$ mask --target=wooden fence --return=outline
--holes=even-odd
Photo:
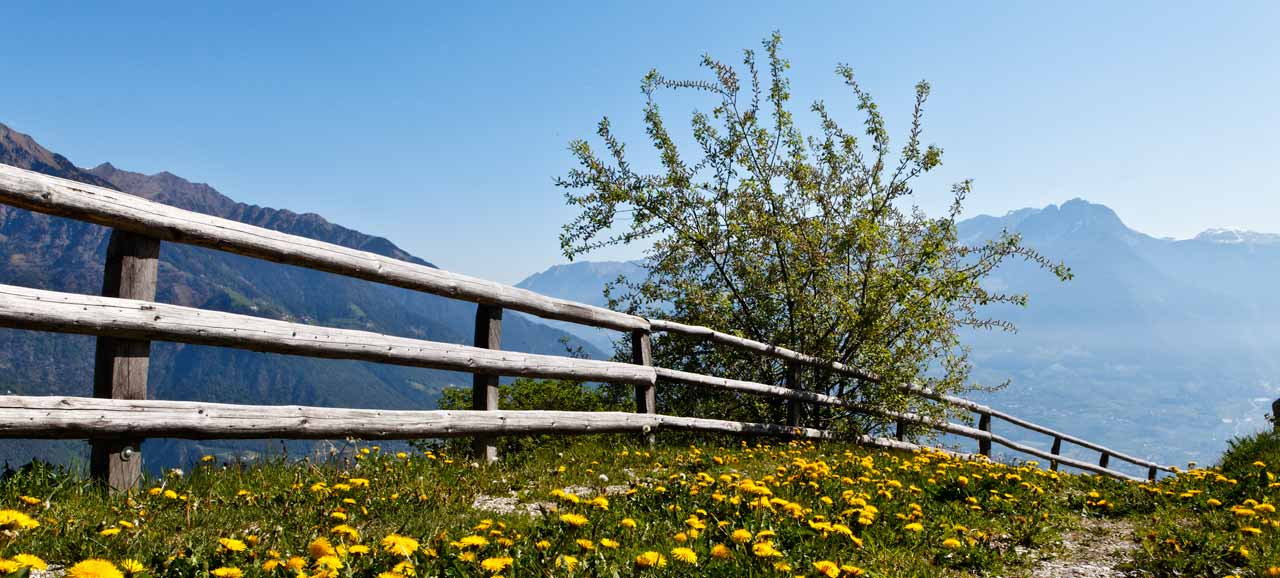
[[[964,399],[916,387],[902,387],[903,392],[977,414],[978,428],[911,413],[891,411],[801,389],[799,366],[821,367],[869,382],[879,382],[876,374],[706,328],[626,314],[370,253],[164,205],[118,191],[49,176],[0,164],[0,203],[45,214],[80,220],[112,228],[101,297],[0,285],[0,327],[97,336],[93,398],[38,396],[0,396],[0,438],[88,438],[91,443],[91,473],[115,488],[134,488],[141,474],[140,441],[150,436],[201,439],[254,438],[317,439],[351,437],[381,440],[473,436],[478,458],[496,460],[495,435],[633,432],[651,435],[663,429],[831,439],[833,432],[799,426],[802,403],[834,406],[885,417],[897,423],[895,438],[857,436],[860,443],[905,450],[921,448],[905,440],[905,429],[912,425],[978,440],[980,454],[989,456],[993,443],[1048,461],[1054,471],[1061,465],[1124,479],[1142,480],[1109,467],[1112,457],[1147,469],[1147,481],[1175,469],[1131,456]],[[183,243],[478,303],[473,347],[155,303],[160,242]],[[258,406],[146,400],[149,342],[158,340],[325,358],[358,360],[473,373],[473,411],[399,411],[286,406]],[[502,351],[500,347],[502,314],[508,309],[552,319],[629,332],[632,345],[631,364]],[[636,412],[503,411],[498,408],[498,376],[572,379],[633,384],[636,396]],[[650,336],[654,331],[679,334],[776,358],[787,364],[787,384],[779,386],[653,367]],[[787,399],[790,410],[787,425],[747,423],[656,414],[655,387],[662,380]],[[992,418],[1052,437],[1051,452],[1024,445],[992,432]],[[1097,464],[1060,455],[1063,441],[1099,452]]]

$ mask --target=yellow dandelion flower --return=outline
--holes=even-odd
[[[577,539],[575,542],[579,547],[585,551],[590,551],[595,549],[595,545],[591,540],[587,539]]]
[[[496,573],[501,572],[507,568],[511,567],[513,560],[511,557],[491,557],[483,560],[480,564],[483,569],[491,573]]]
[[[336,556],[324,556],[317,559],[314,565],[315,568],[330,571],[335,571],[342,568],[344,566],[340,558]]]
[[[346,524],[341,524],[334,527],[329,531],[333,534],[338,534],[343,536],[352,541],[359,541],[359,532],[354,528]]]
[[[917,533],[923,531],[923,525],[917,522],[913,522],[905,525],[904,530]]]
[[[821,561],[813,562],[814,569],[820,574],[828,577],[829,578],[838,578],[840,571],[839,565],[834,562],[823,560]]]
[[[404,557],[408,557],[418,550],[419,546],[419,541],[413,538],[396,534],[389,534],[382,540],[381,544],[385,552]]]
[[[588,523],[588,519],[582,515],[571,513],[567,513],[560,516],[560,521],[574,527],[582,527]]]
[[[411,560],[404,560],[395,565],[392,569],[392,571],[395,575],[405,577],[411,577],[416,575],[416,568]]]
[[[635,520],[631,518],[624,518],[618,523],[622,526],[629,529],[633,529],[636,528],[637,524]]]
[[[326,556],[331,556],[337,554],[331,543],[328,539],[322,536],[316,538],[308,544],[308,551],[311,556],[316,559]]]
[[[241,540],[229,538],[221,538],[219,541],[220,546],[224,549],[231,552],[243,552],[246,548],[246,544]]]
[[[210,575],[218,578],[242,578],[243,574],[242,570],[237,567],[220,567],[211,571],[210,570]]]
[[[39,557],[29,554],[16,554],[11,560],[19,565],[17,566],[43,571],[47,570],[47,563]]]
[[[112,562],[102,559],[87,559],[74,565],[67,571],[67,575],[71,578],[123,578],[123,574]]]
[[[730,548],[723,544],[715,544],[711,549],[711,556],[714,558],[723,560],[732,557],[732,552]]]
[[[20,500],[29,505],[38,505],[43,501],[37,498],[30,496],[22,495],[24,496],[20,496]]]
[[[732,532],[730,538],[735,544],[744,544],[749,542],[754,538],[750,531],[743,529],[737,529]]]
[[[119,527],[113,527],[102,530],[99,533],[100,536],[107,537],[113,536],[118,534],[122,531]]]
[[[485,537],[476,535],[470,535],[462,538],[452,544],[456,547],[461,548],[477,547],[477,548],[486,546],[490,543]]]
[[[620,546],[619,542],[608,538],[603,538],[599,540],[599,545],[605,548],[611,549],[615,549]]]
[[[535,543],[535,548],[539,551],[545,551],[549,549],[552,545],[549,541],[545,540],[541,540]]]
[[[783,556],[782,552],[776,549],[771,541],[756,542],[752,547],[752,551],[754,555],[761,558],[778,557]]]
[[[671,549],[671,557],[680,562],[693,565],[697,565],[697,554],[692,549],[685,547]]]
[[[367,546],[358,544],[356,545],[352,545],[348,550],[349,553],[353,555],[362,555],[370,553],[370,548]]]
[[[571,573],[579,563],[579,559],[577,557],[570,555],[559,555],[555,561],[555,566],[558,568],[562,568]]]
[[[954,538],[950,538],[943,540],[942,545],[945,548],[954,550],[962,547],[962,543],[958,540]]]
[[[665,567],[666,563],[666,557],[655,551],[647,551],[635,557],[635,566],[643,569],[646,568]]]

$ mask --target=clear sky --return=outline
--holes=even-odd
[[[640,78],[653,66],[671,77],[696,77],[701,53],[733,60],[776,28],[783,33],[799,112],[818,97],[854,122],[851,100],[831,70],[839,62],[850,63],[901,133],[915,81],[927,78],[935,88],[926,120],[926,141],[945,147],[944,167],[920,188],[920,203],[929,211],[943,208],[949,181],[976,179],[968,214],[993,213],[1080,197],[1110,205],[1133,227],[1156,236],[1186,237],[1219,225],[1280,232],[1280,102],[1280,3],[1063,2],[925,3],[722,2],[440,3],[414,2],[79,2],[11,0],[3,8],[4,54],[0,58],[0,120],[85,167],[108,161],[122,168],[150,173],[165,170],[212,185],[239,201],[319,213],[341,224],[390,238],[406,249],[451,270],[511,283],[560,261],[558,228],[573,215],[551,180],[572,165],[565,146],[573,138],[591,136],[599,117],[609,115],[637,154],[648,154],[640,128]],[[672,123],[714,103],[681,98],[666,106]],[[590,258],[635,258],[639,251],[620,250]]]

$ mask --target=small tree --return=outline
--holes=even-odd
[[[944,392],[970,389],[968,351],[958,338],[961,327],[1014,330],[1009,322],[984,316],[983,306],[999,303],[1025,304],[1027,296],[985,288],[982,281],[1007,258],[1031,261],[1066,281],[1071,272],[1022,244],[1018,235],[1007,234],[971,247],[958,241],[955,223],[972,183],[967,180],[952,186],[950,211],[932,218],[910,203],[913,180],[941,164],[942,149],[922,144],[921,120],[930,85],[918,83],[910,132],[895,162],[882,114],[846,64],[836,68],[864,117],[865,143],[834,120],[821,100],[810,107],[817,125],[816,135],[803,135],[790,109],[789,62],[780,56],[781,36],[777,32],[763,42],[767,69],[762,80],[755,51],[744,50],[745,87],[737,69],[704,55],[702,63],[715,80],[674,81],[652,71],[643,79],[644,124],[662,168],[651,174],[635,169],[606,117],[597,126],[605,154],[601,156],[583,139],[569,145],[579,166],[556,180],[579,215],[563,227],[561,246],[569,260],[600,247],[647,242],[648,277],[639,283],[616,282],[607,289],[613,307],[705,326],[870,370],[884,379],[880,387],[825,370],[806,370],[801,379],[807,389],[902,409],[912,403],[888,385],[919,384]],[[768,383],[782,382],[784,369],[776,360],[667,335],[655,341],[655,362],[663,366]],[[664,385],[659,390],[663,410],[753,420],[780,419],[778,402]],[[691,126],[697,158],[689,159],[668,129],[656,98],[663,89],[706,93],[717,99],[710,113],[693,112]],[[829,411],[811,418],[817,425],[865,429],[875,424],[864,417]]]

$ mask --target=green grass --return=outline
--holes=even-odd
[[[1267,468],[1249,463],[1220,482],[1216,471],[1198,470],[1149,486],[1094,477],[1052,473],[1033,466],[954,460],[936,453],[898,454],[839,444],[750,445],[731,441],[640,449],[630,437],[597,436],[539,450],[488,467],[446,456],[439,449],[395,454],[364,443],[362,453],[320,462],[195,463],[184,474],[148,479],[134,495],[111,495],[83,480],[46,466],[32,466],[0,482],[0,527],[8,509],[38,520],[37,528],[0,530],[0,559],[30,553],[50,563],[69,566],[86,559],[137,560],[146,576],[204,576],[220,568],[234,568],[245,576],[297,577],[298,573],[272,561],[295,558],[305,576],[408,576],[407,559],[418,576],[901,576],[905,577],[1027,575],[1037,550],[1049,550],[1084,514],[1133,521],[1142,544],[1132,564],[1150,576],[1261,576],[1280,563],[1275,515],[1255,506],[1252,517],[1236,516],[1231,506],[1280,501]],[[500,513],[473,508],[476,499],[512,498],[524,508],[542,506],[546,514]],[[411,537],[419,545],[407,558],[384,548],[387,536]],[[665,565],[649,569],[636,562],[648,552],[660,553]],[[314,541],[322,536],[335,548],[333,559]],[[484,537],[484,546],[464,546],[464,536]],[[1259,536],[1239,531],[1245,523],[1261,527]],[[750,532],[750,540],[736,544],[734,530]],[[1224,504],[1207,506],[1210,495]],[[607,504],[592,499],[607,493]]]

